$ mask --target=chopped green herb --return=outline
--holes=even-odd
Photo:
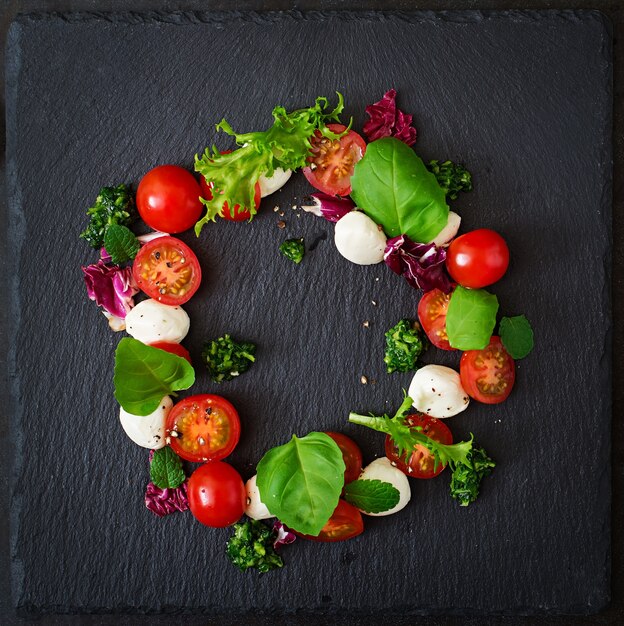
[[[231,338],[228,333],[223,336],[211,341],[205,342],[202,354],[202,358],[208,370],[210,376],[213,381],[219,383],[233,379],[248,370],[255,360],[254,354],[256,346],[250,342],[238,343]]]
[[[162,489],[173,488],[179,487],[184,481],[186,477],[182,466],[182,462],[180,458],[168,445],[155,451],[150,466],[150,479],[156,486]]]
[[[252,568],[256,569],[262,574],[274,569],[283,567],[283,560],[276,552],[273,546],[276,534],[267,526],[258,520],[250,520],[233,524],[234,534],[227,542],[226,553],[231,562],[242,571]]]
[[[484,477],[489,475],[495,465],[494,461],[489,457],[483,448],[475,447],[473,442],[472,449],[467,456],[470,466],[463,464],[456,465],[453,471],[450,486],[450,492],[452,497],[458,500],[461,506],[467,506],[476,500],[479,494],[479,489],[481,481]]]
[[[104,239],[104,246],[106,250],[111,257],[112,262],[118,264],[134,259],[140,248],[140,244],[137,238],[132,231],[125,226],[113,224],[107,228]]]
[[[420,356],[427,346],[426,339],[418,324],[414,323],[407,319],[403,319],[385,333],[386,345],[384,360],[388,373],[397,372],[407,372],[418,368],[417,361]]]
[[[130,226],[137,216],[133,198],[130,188],[123,183],[115,187],[102,187],[93,206],[87,210],[87,214],[90,218],[90,224],[79,236],[84,239],[94,248],[101,248],[104,244],[105,235],[108,227],[114,224]]]
[[[280,245],[279,250],[285,257],[297,264],[301,262],[304,256],[305,250],[304,241],[303,237],[298,239],[289,239],[285,241]]]
[[[448,198],[454,201],[458,196],[459,192],[467,192],[473,190],[471,174],[463,165],[456,164],[449,160],[442,163],[436,160],[431,160],[427,165],[427,169],[435,175],[439,185],[445,192]]]

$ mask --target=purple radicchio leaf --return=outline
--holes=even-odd
[[[108,265],[100,259],[97,264],[93,264],[82,268],[89,298],[111,315],[123,320],[134,305],[133,296],[139,292],[132,275],[131,267],[121,268],[116,265]]]
[[[446,271],[445,265],[446,255],[446,248],[436,247],[434,243],[427,244],[415,243],[405,235],[400,235],[388,240],[384,253],[384,262],[396,273],[403,276],[412,287],[426,291],[437,288],[448,294],[452,288],[453,284]]]
[[[273,545],[274,549],[276,549],[283,545],[291,544],[295,541],[296,535],[287,527],[280,521],[276,520],[273,526],[273,532],[277,535]]]
[[[112,258],[110,254],[108,252],[105,247],[101,247],[100,252],[100,258],[104,263],[108,263],[111,262]]]
[[[147,508],[157,516],[162,517],[177,511],[186,511],[189,507],[187,493],[187,480],[176,488],[168,488],[162,489],[158,487],[151,482],[149,482],[146,488],[145,499],[145,504]]]
[[[333,196],[322,192],[318,192],[306,197],[301,208],[305,211],[326,219],[331,222],[336,222],[354,209],[355,205],[351,199],[347,197],[343,197]]]
[[[396,90],[390,89],[383,97],[380,101],[366,107],[365,111],[371,119],[364,124],[363,131],[369,142],[385,137],[395,137],[409,146],[413,145],[416,141],[417,135],[417,131],[412,125],[412,116],[403,112],[396,107]]]

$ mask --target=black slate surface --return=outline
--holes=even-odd
[[[9,239],[18,279],[12,285],[13,432],[18,438],[14,468],[12,572],[14,599],[21,611],[158,611],[185,608],[213,613],[238,611],[595,612],[609,597],[609,468],[610,392],[609,303],[611,66],[609,29],[598,13],[400,15],[212,16],[24,17],[11,28],[7,72]],[[513,252],[509,275],[495,287],[504,314],[526,313],[536,326],[537,350],[519,366],[517,388],[507,403],[498,407],[474,406],[448,423],[458,438],[473,430],[500,463],[476,505],[461,510],[446,495],[448,477],[414,484],[412,505],[393,518],[368,520],[366,534],[343,545],[296,544],[285,553],[289,568],[266,577],[242,576],[226,563],[222,548],[228,532],[203,529],[188,514],[157,520],[141,507],[147,455],[124,438],[117,421],[110,374],[116,337],[109,334],[102,316],[85,297],[78,267],[93,259],[75,236],[84,223],[83,213],[101,184],[134,181],[157,162],[191,163],[191,155],[214,140],[213,124],[225,115],[236,129],[264,128],[275,103],[297,108],[339,88],[358,127],[364,122],[363,107],[392,85],[399,90],[402,108],[415,114],[420,133],[417,151],[424,157],[462,159],[475,174],[475,191],[452,205],[464,216],[464,228],[487,226],[503,232]],[[410,377],[384,375],[380,359],[382,331],[401,317],[415,314],[416,294],[383,267],[359,268],[344,263],[331,244],[331,226],[290,209],[309,189],[301,177],[291,181],[251,226],[212,225],[195,245],[207,278],[188,308],[193,324],[187,343],[197,362],[203,337],[230,330],[259,343],[258,364],[245,377],[217,389],[202,373],[193,391],[220,391],[240,408],[245,433],[231,461],[247,476],[266,448],[313,429],[341,428],[350,409],[378,411],[396,405]],[[297,269],[273,253],[283,237],[303,235],[309,241],[328,235]],[[360,442],[368,459],[383,451],[379,435],[345,427]],[[285,211],[286,231],[277,230],[276,203]],[[457,362],[455,357],[430,351],[429,361]],[[362,387],[361,373],[378,382]]]

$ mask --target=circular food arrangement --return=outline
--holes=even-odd
[[[150,469],[144,504],[156,517],[189,510],[199,523],[212,528],[233,527],[224,555],[239,569],[266,572],[283,566],[282,546],[298,539],[326,542],[346,541],[364,532],[364,516],[388,516],[405,508],[411,499],[410,479],[429,480],[449,470],[451,496],[463,507],[477,500],[481,482],[496,465],[474,436],[456,443],[446,420],[465,411],[473,401],[489,404],[504,402],[514,388],[516,360],[528,356],[534,344],[530,322],[522,315],[498,318],[498,297],[485,289],[500,280],[508,271],[510,252],[502,235],[486,227],[460,234],[461,218],[447,204],[472,188],[472,178],[465,166],[448,161],[423,161],[412,148],[418,137],[410,116],[397,108],[395,90],[389,90],[379,101],[365,107],[369,118],[360,134],[340,117],[345,106],[341,94],[334,109],[320,96],[312,106],[289,112],[278,105],[273,111],[273,125],[265,131],[236,133],[225,119],[216,126],[240,146],[234,151],[208,149],[195,159],[195,173],[171,164],[158,165],[143,176],[134,195],[128,184],[103,187],[87,214],[91,221],[80,236],[100,254],[97,262],[82,268],[89,298],[99,305],[113,331],[128,333],[117,344],[113,379],[122,430],[137,445],[150,450]],[[388,374],[415,372],[407,392],[397,390],[396,413],[380,415],[349,413],[348,422],[378,431],[386,454],[366,465],[357,442],[340,432],[284,433],[284,444],[264,451],[247,483],[227,460],[246,425],[228,398],[193,389],[190,396],[174,400],[176,393],[192,389],[196,376],[188,350],[181,344],[190,330],[190,319],[183,307],[196,293],[202,281],[202,268],[192,248],[173,235],[193,228],[197,236],[216,219],[238,222],[228,227],[244,228],[261,209],[262,199],[280,189],[298,169],[315,189],[301,206],[302,211],[334,223],[334,244],[346,262],[362,265],[384,263],[413,288],[418,320],[403,318],[385,333],[384,365]],[[254,368],[256,346],[225,334],[205,344],[201,358],[213,383],[224,384]],[[461,352],[459,371],[443,365],[421,363],[421,356],[426,349]],[[293,238],[275,246],[286,262],[301,263],[307,250],[303,238]],[[136,235],[138,216],[152,231]],[[183,461],[197,465],[190,473]],[[147,298],[134,303],[140,291]]]

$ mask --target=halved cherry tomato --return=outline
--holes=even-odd
[[[246,504],[246,493],[244,484],[241,477],[233,467],[223,461],[216,461],[203,464],[193,472],[188,482],[187,488],[189,507],[192,513],[198,521],[207,526],[219,528],[231,525],[240,519],[244,512]]]
[[[386,435],[385,448],[386,457],[409,477],[423,479],[430,479],[440,474],[444,469],[445,465],[439,465],[434,469],[435,464],[433,455],[425,446],[419,445],[415,446],[413,451],[408,460],[404,457],[399,457],[398,451],[390,437]],[[406,415],[405,422],[412,428],[418,428],[421,433],[442,444],[449,445],[453,442],[452,433],[443,421],[433,417],[417,413]]]
[[[364,529],[362,515],[358,509],[344,500],[340,499],[336,508],[331,517],[325,525],[318,536],[314,536],[295,533],[300,537],[314,541],[323,542],[335,542],[350,539],[362,533]]]
[[[183,168],[173,165],[163,165],[150,170],[141,180],[138,187],[136,197],[137,208],[142,219],[155,230],[170,233],[177,233],[190,229],[199,219],[203,210],[203,206],[199,199],[200,189],[198,182],[190,172]]]
[[[326,434],[332,438],[338,445],[343,455],[343,459],[346,467],[344,475],[344,483],[345,485],[357,479],[362,471],[363,456],[357,443],[347,436],[341,433],[326,430]]]
[[[446,294],[437,288],[425,293],[420,300],[418,307],[418,318],[423,329],[431,343],[437,347],[444,350],[456,350],[450,346],[446,329],[446,317],[451,294]]]
[[[176,343],[161,341],[148,344],[152,347],[157,348],[184,358],[192,365],[192,363],[189,351],[180,344]]]
[[[201,270],[197,257],[189,247],[177,238],[164,236],[152,240],[141,247],[134,261],[132,268],[133,276],[139,288],[150,297],[166,305],[181,305],[188,301],[198,289],[201,281]]]
[[[464,352],[460,361],[460,376],[462,385],[467,394],[477,401],[488,404],[496,404],[504,401],[509,395],[513,387],[515,379],[515,362],[505,349],[499,337],[493,335],[488,346],[482,350],[472,350]]]
[[[351,194],[351,177],[354,171],[354,166],[365,154],[366,144],[363,138],[354,131],[350,131],[338,140],[332,140],[322,136],[318,130],[311,140],[311,154],[307,160],[311,164],[303,169],[303,173],[310,184],[320,191],[332,195],[345,196]],[[334,133],[338,134],[346,131],[346,126],[333,123],[327,125],[328,129]]]
[[[237,411],[229,401],[220,396],[208,394],[189,396],[175,404],[169,413],[165,425],[167,442],[176,454],[186,460],[194,462],[215,461],[227,457],[237,445],[240,435],[240,421]]]

